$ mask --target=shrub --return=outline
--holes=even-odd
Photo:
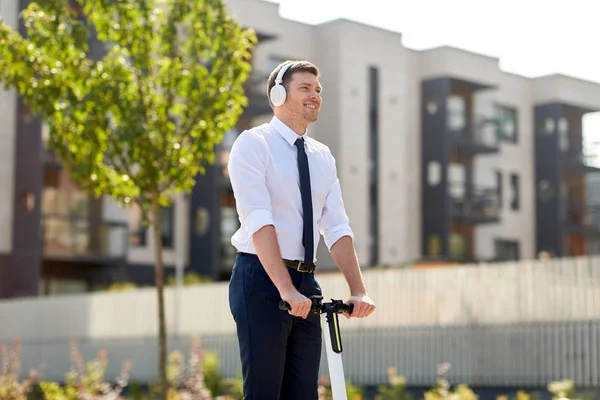
[[[224,379],[222,375],[218,354],[215,352],[206,352],[204,356],[204,372],[206,385],[214,397],[224,396],[224,399],[243,399],[243,381],[241,377],[228,379]]]
[[[411,400],[412,396],[406,390],[406,379],[401,376],[397,376],[396,368],[392,367],[387,369],[388,377],[388,385],[380,385],[378,388],[378,393],[377,400]]]
[[[104,379],[107,362],[107,354],[105,350],[100,350],[96,359],[86,363],[79,352],[76,342],[72,340],[71,345],[71,357],[73,364],[72,369],[65,375],[66,383],[62,388],[58,383],[45,381],[40,383],[41,389],[44,395],[47,400],[68,400],[89,399],[115,400],[122,399],[121,394],[124,388],[127,386],[130,374],[131,362],[125,362],[121,373],[116,380],[116,384],[114,387]]]
[[[138,287],[135,283],[131,282],[115,282],[108,286],[106,290],[112,292],[131,291],[137,289]]]
[[[85,362],[79,351],[75,341],[71,342],[72,369],[65,375],[66,383],[63,387],[59,383],[46,381],[39,382],[41,369],[29,371],[25,379],[20,380],[20,341],[15,338],[10,355],[6,345],[0,345],[0,400],[31,400],[35,399],[56,400],[124,400],[123,390],[128,386],[131,366],[131,362],[125,362],[114,386],[104,380],[107,363],[107,352],[100,350],[95,360]],[[237,400],[243,398],[243,385],[241,377],[230,379],[224,379],[220,367],[219,358],[217,352],[203,352],[196,337],[193,341],[187,362],[180,351],[174,351],[169,355],[168,372],[169,389],[167,400]],[[478,396],[467,384],[460,384],[452,389],[446,376],[450,368],[450,363],[438,364],[436,385],[424,393],[424,400],[478,400]],[[412,400],[411,394],[407,391],[405,378],[397,375],[395,368],[388,369],[388,383],[377,388],[376,400]],[[592,393],[577,393],[572,380],[553,381],[546,387],[553,395],[552,400],[592,400]],[[145,395],[139,385],[132,384],[128,400],[144,400],[156,398],[156,385],[152,386],[149,395]],[[323,376],[319,381],[319,400],[332,400],[331,387],[327,376]],[[348,400],[363,400],[363,389],[346,380],[346,392]],[[515,396],[501,395],[495,400],[539,400],[539,395],[518,391]]]
[[[192,271],[187,273],[183,277],[183,286],[202,284],[207,283],[212,283],[213,279],[207,276],[200,275]],[[172,275],[167,278],[166,282],[166,286],[174,286],[176,276]]]
[[[496,396],[496,400],[541,400],[539,394],[531,394],[526,392],[522,390],[518,390],[515,396],[510,397],[507,395]]]
[[[169,356],[167,368],[167,378],[169,385],[169,399],[178,400],[212,400],[213,396],[206,386],[204,377],[203,364],[203,353],[198,345],[197,340],[194,340],[190,353],[188,369],[186,367],[185,360],[182,354],[179,350],[173,351]]]
[[[560,381],[555,381],[551,382],[548,386],[548,391],[554,395],[552,400],[562,400],[566,399],[575,400],[593,400],[595,397],[593,391],[587,392],[581,392],[577,391],[572,380],[562,380]]]
[[[31,370],[26,379],[20,380],[19,376],[21,371],[20,362],[20,341],[18,338],[13,341],[12,350],[9,357],[8,350],[6,345],[0,345],[0,399],[7,400],[26,400],[29,393],[39,377],[38,372]]]
[[[444,400],[448,399],[453,400],[478,400],[479,396],[474,393],[467,384],[460,384],[452,391],[446,376],[450,368],[450,363],[444,363],[437,366],[437,380],[436,385],[425,393],[424,400]]]

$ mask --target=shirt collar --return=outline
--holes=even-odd
[[[302,135],[300,136],[274,115],[270,122],[270,126],[276,131],[292,146],[294,146],[297,139],[302,137],[306,141],[308,136],[307,131]]]

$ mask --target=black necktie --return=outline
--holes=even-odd
[[[302,241],[305,248],[305,255],[304,260],[305,264],[310,265],[313,263],[314,244],[313,233],[313,215],[311,189],[308,161],[307,155],[305,151],[303,137],[296,140],[295,144],[298,150],[298,164],[300,183],[300,187],[303,211],[303,237]]]

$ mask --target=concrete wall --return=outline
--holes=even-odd
[[[356,237],[355,244],[361,264],[368,264],[371,240],[369,213],[369,178],[371,171],[369,133],[369,67],[376,67],[379,71],[379,145],[378,149],[379,159],[379,262],[385,264],[399,262],[408,258],[406,221],[408,212],[407,185],[407,110],[405,106],[408,95],[408,53],[402,46],[401,36],[371,27],[344,20],[337,20],[326,24],[327,33],[335,35],[335,46],[339,59],[323,64],[329,75],[336,76],[340,111],[336,145],[338,149],[338,167],[346,208]]]
[[[364,272],[366,283],[378,308],[368,319],[339,319],[344,345],[344,368],[355,383],[384,384],[387,366],[396,366],[401,374],[410,374],[411,383],[434,380],[436,363],[449,361],[462,379],[481,384],[545,384],[551,379],[574,378],[580,385],[599,384],[598,336],[600,332],[600,257],[554,261],[422,270],[373,270]],[[12,321],[0,330],[0,343],[10,343],[15,336],[22,340],[22,369],[39,367],[40,361],[51,367],[44,372],[44,379],[62,379],[69,368],[69,342],[75,339],[87,360],[94,358],[98,349],[107,349],[109,361],[106,377],[111,379],[118,375],[123,361],[132,359],[134,379],[144,382],[155,378],[157,367],[157,347],[156,292],[150,288],[121,293],[80,294],[0,302],[0,321]],[[219,350],[226,376],[239,374],[239,356],[234,322],[229,311],[226,282],[184,288],[179,292],[173,288],[166,289],[166,318],[170,349],[179,348],[185,352],[192,337],[198,335],[204,349]],[[325,298],[346,299],[347,287],[341,274],[318,274]]]
[[[553,102],[558,102],[575,105],[595,111],[600,110],[600,84],[571,77],[559,74],[556,74],[533,79],[533,101],[539,104]]]
[[[448,46],[444,46],[427,50],[420,53],[420,63],[421,79],[430,79],[440,77],[449,77],[462,79],[484,85],[489,85],[494,86],[499,84],[501,80],[501,72],[498,65],[498,59]]]
[[[406,215],[404,223],[408,230],[405,237],[406,249],[406,259],[399,261],[411,261],[420,258],[421,254],[422,222],[421,215],[422,211],[421,190],[421,144],[422,139],[421,132],[421,81],[420,76],[421,66],[419,52],[407,50],[408,75],[407,90],[407,96],[402,107],[406,107],[407,137],[406,142],[407,150],[404,155],[406,159],[405,169],[402,173],[406,183],[406,191],[403,195],[407,201]]]
[[[372,299],[378,307],[370,318],[339,321],[342,327],[355,329],[400,326],[444,326],[521,323],[594,319],[600,319],[600,256],[545,261],[513,262],[498,264],[471,265],[449,268],[373,269],[365,272],[364,277]],[[103,338],[151,336],[156,334],[156,292],[152,287],[125,292],[110,292],[64,295],[47,298],[24,298],[0,301],[0,320],[11,321],[0,332],[0,341],[18,336],[24,339],[78,337]],[[167,325],[169,331],[187,335],[197,334],[226,334],[235,332],[235,324],[231,316],[227,299],[228,283],[219,283],[183,287],[180,292],[174,288],[165,289],[166,297]],[[346,299],[348,295],[346,281],[341,273],[317,273],[316,277],[323,291],[324,298]],[[201,307],[202,316],[197,317]]]
[[[535,160],[534,155],[533,106],[530,79],[510,74],[502,74],[500,84],[497,90],[485,91],[476,97],[476,114],[493,116],[493,107],[495,103],[517,109],[517,143],[501,142],[499,153],[491,155],[480,155],[475,158],[474,167],[474,183],[491,187],[495,185],[495,171],[501,171],[503,181],[503,193],[501,219],[498,224],[483,225],[476,228],[476,241],[475,256],[482,259],[494,258],[494,243],[496,239],[516,241],[520,242],[520,254],[522,258],[529,259],[535,257],[535,199],[534,170]],[[512,210],[510,206],[511,199],[510,176],[513,172],[520,177],[519,197],[520,209]]]
[[[252,28],[264,34],[273,35],[277,38],[261,44],[255,48],[254,59],[255,70],[269,72],[273,69],[268,60],[272,55],[282,58],[315,60],[315,30],[313,26],[292,21],[279,17],[279,4],[258,0],[228,0],[227,3],[233,15],[243,26]]]
[[[14,90],[6,91],[0,89],[0,206],[0,255],[11,253],[13,245],[13,237],[14,189],[15,157],[15,137],[17,126],[17,96]],[[18,0],[3,0],[0,4],[0,17],[15,30],[17,27],[18,7],[19,3]]]

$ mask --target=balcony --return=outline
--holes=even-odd
[[[253,72],[244,85],[245,94],[248,99],[248,106],[244,109],[244,114],[249,117],[255,117],[272,113],[272,110],[267,95],[267,84],[269,76],[269,73],[265,73],[257,71]]]
[[[600,203],[596,204],[591,204],[581,201],[571,201],[565,204],[563,216],[566,230],[570,233],[579,234],[600,234]]]
[[[91,263],[107,263],[120,261],[126,258],[128,247],[128,226],[126,222],[113,222],[102,220],[97,220],[71,215],[46,214],[42,216],[42,238],[43,258],[49,260]]]
[[[477,116],[453,113],[449,115],[447,129],[451,139],[450,144],[456,153],[472,156],[478,154],[491,154],[499,152],[499,140],[496,119],[485,116]]]
[[[449,182],[449,192],[451,203],[451,216],[457,221],[471,223],[493,223],[500,221],[500,202],[498,189],[493,187],[487,187],[476,185],[468,185],[462,182]]]
[[[59,168],[63,165],[62,164],[60,160],[53,150],[43,146],[42,151],[42,162],[45,167],[52,168]]]
[[[600,172],[600,157],[596,154],[590,153],[583,151],[567,151],[565,152],[561,152],[560,157],[563,167],[567,169],[572,171],[587,172]]]

